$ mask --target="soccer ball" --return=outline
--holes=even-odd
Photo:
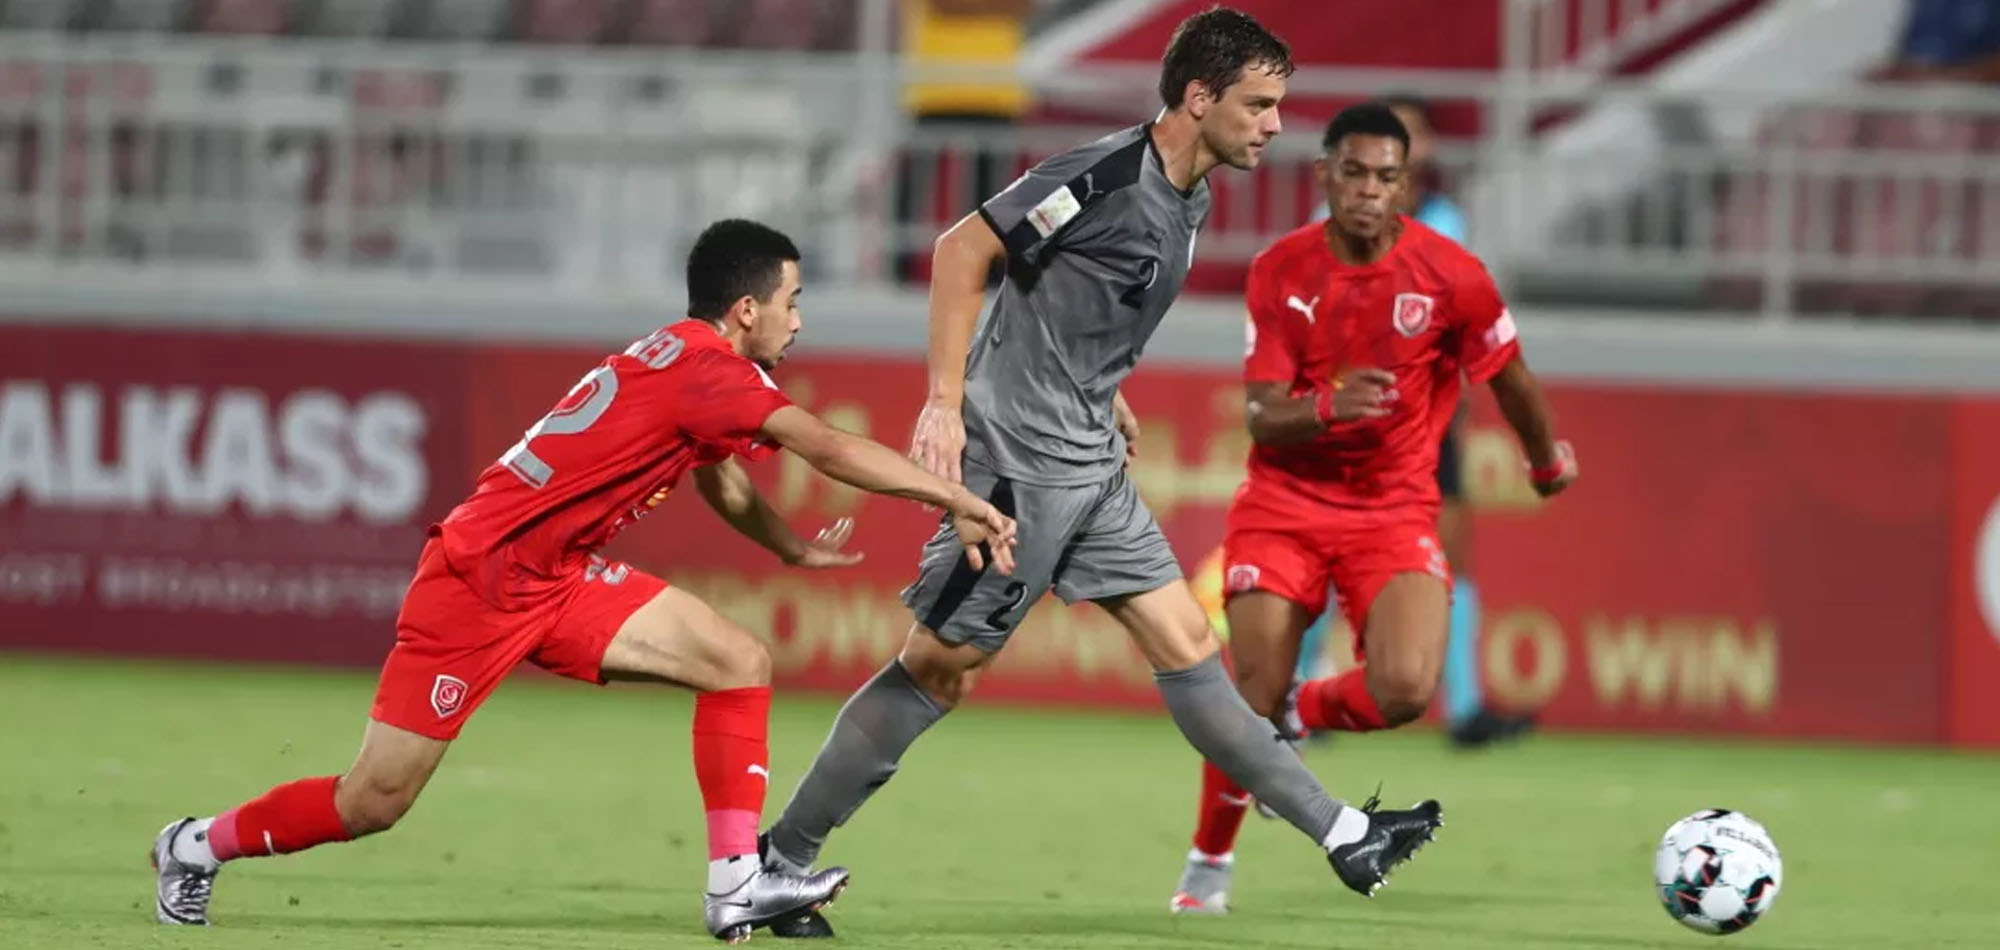
[[[1706,809],[1675,822],[1665,833],[1656,851],[1654,877],[1662,904],[1669,915],[1690,928],[1709,934],[1730,934],[1748,927],[1772,908],[1782,884],[1782,858],[1765,828],[1744,814],[1724,809]]]

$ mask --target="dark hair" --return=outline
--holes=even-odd
[[[686,273],[689,317],[717,320],[745,295],[764,302],[780,288],[783,262],[800,260],[801,255],[792,240],[781,232],[759,223],[738,218],[717,221],[702,232],[688,255]]]
[[[1278,77],[1290,76],[1294,70],[1288,45],[1246,13],[1218,6],[1186,18],[1176,29],[1163,56],[1159,91],[1163,102],[1169,109],[1181,106],[1188,82],[1199,80],[1217,97],[1236,82],[1245,68],[1257,63]]]
[[[1420,116],[1428,123],[1434,124],[1434,117],[1428,100],[1413,93],[1393,92],[1380,97],[1377,102],[1391,109],[1407,108]]]
[[[1322,138],[1322,148],[1330,153],[1349,135],[1382,136],[1401,142],[1405,156],[1409,153],[1410,138],[1407,128],[1387,104],[1380,102],[1369,102],[1351,106],[1336,114],[1328,125]]]

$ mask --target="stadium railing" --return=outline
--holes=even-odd
[[[867,290],[909,286],[935,233],[978,201],[973,163],[996,161],[1004,181],[1039,157],[1112,129],[1109,123],[951,131],[912,129],[895,113],[896,63],[855,54],[676,54],[419,44],[277,43],[184,37],[89,38],[0,34],[0,280],[13,289],[246,285],[327,299],[366,289],[459,301],[520,297],[601,305],[674,296],[683,249],[705,222],[728,214],[762,217],[799,235],[818,285]],[[1474,245],[1521,300],[1760,316],[1780,323],[1810,312],[1986,316],[2000,308],[2000,101],[1974,90],[1874,87],[1795,92],[1666,92],[1642,81],[1608,79],[1568,92],[1557,81],[1493,82],[1491,75],[1304,69],[1292,81],[1295,95],[1355,98],[1387,88],[1406,89],[1551,129],[1585,108],[1620,102],[1695,128],[1664,144],[1623,142],[1557,154],[1491,120],[1479,135],[1442,143],[1440,180],[1468,207]],[[1276,235],[1312,219],[1321,207],[1311,168],[1317,139],[1294,124],[1255,175],[1216,175],[1214,214],[1200,241],[1194,293],[1235,294],[1248,259]],[[1149,66],[1074,71],[1071,84],[1146,89]],[[1579,191],[1591,199],[1540,227],[1524,230],[1516,210]],[[1646,163],[1640,184],[1597,189],[1601,171]],[[1753,131],[1733,138],[1706,131],[1732,125]]]

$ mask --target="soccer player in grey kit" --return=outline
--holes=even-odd
[[[1345,885],[1367,896],[1441,824],[1441,807],[1431,800],[1404,811],[1349,807],[1329,796],[1271,722],[1256,715],[1238,694],[1218,655],[1220,645],[1157,524],[1124,471],[1138,428],[1118,389],[1183,285],[1211,199],[1205,176],[1219,165],[1251,170],[1280,126],[1278,107],[1292,67],[1287,46],[1245,13],[1216,8],[1183,21],[1165,53],[1159,91],[1166,108],[1156,119],[1044,160],[937,240],[930,296],[929,397],[917,424],[912,454],[925,468],[966,485],[1020,525],[1012,576],[973,569],[947,526],[925,546],[918,578],[902,595],[916,617],[902,652],[847,701],[811,769],[764,840],[765,861],[775,868],[804,869],[816,861],[825,838],[895,773],[899,759],[920,734],[958,704],[1031,606],[1051,589],[1067,602],[1089,600],[1105,608],[1127,629],[1150,664],[1172,720],[1200,753],[1313,840]],[[1335,409],[1346,418],[1360,417],[1383,397],[1382,390],[1365,385],[1343,388]],[[830,929],[816,914],[773,927],[778,936],[826,935]],[[1007,272],[988,320],[978,322],[990,268],[1004,260]]]

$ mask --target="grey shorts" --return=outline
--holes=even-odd
[[[939,530],[922,550],[919,578],[902,592],[903,602],[913,610],[916,620],[951,644],[971,644],[990,653],[999,650],[1031,607],[1051,589],[1066,602],[1095,601],[1152,591],[1182,578],[1181,568],[1158,525],[1123,470],[1098,485],[1055,487],[1017,483],[967,458],[962,467],[963,484],[1018,522],[1014,573],[1010,577],[990,568],[975,572],[968,563],[948,517],[941,518]]]

